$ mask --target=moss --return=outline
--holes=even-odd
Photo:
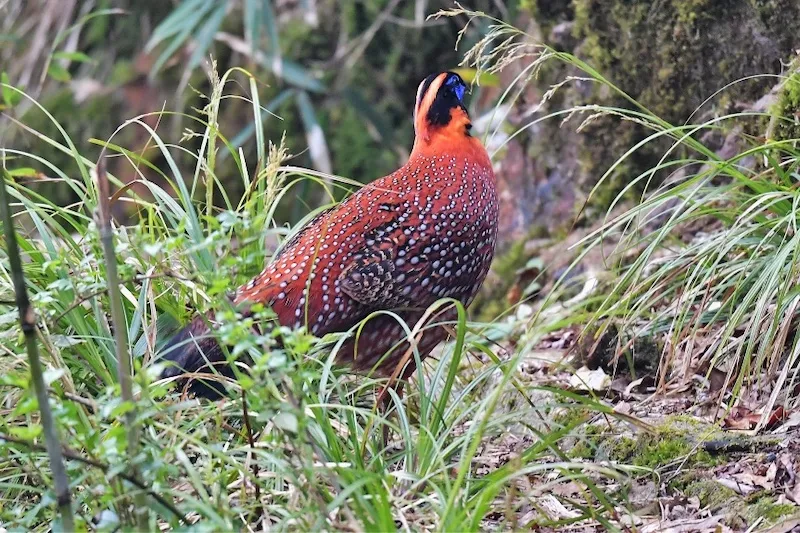
[[[776,502],[773,496],[766,496],[760,492],[748,498],[742,496],[713,479],[707,478],[705,473],[689,472],[678,476],[669,483],[667,488],[669,493],[681,493],[686,496],[698,498],[702,508],[707,508],[713,513],[721,511],[726,515],[726,521],[730,526],[745,529],[761,518],[763,526],[775,524],[783,518],[798,514],[797,506],[789,504],[781,504]]]
[[[795,0],[749,0],[749,3],[756,12],[759,19],[765,28],[771,28],[770,38],[774,40],[779,50],[791,50],[796,48],[796,31],[782,31],[783,28],[792,26],[785,23],[789,20],[797,20],[800,15],[800,4]]]
[[[609,451],[609,458],[618,462],[629,462],[629,460],[637,454],[640,446],[640,440],[628,437],[620,437],[614,439],[611,443],[611,447]]]
[[[800,15],[800,7],[783,0],[770,0],[743,2],[703,0],[673,0],[659,3],[657,9],[651,2],[622,0],[574,0],[575,18],[574,35],[583,41],[576,54],[583,58],[625,92],[655,114],[673,124],[682,123],[710,96],[725,84],[751,75],[780,71],[780,55],[792,53],[791,31],[782,31],[783,24],[773,24],[778,20],[792,20]],[[585,131],[586,142],[578,150],[584,174],[597,180],[627,148],[644,138],[644,128],[614,119],[597,122]],[[630,180],[653,166],[665,149],[665,144],[656,142],[644,147],[615,171],[592,199],[590,207],[606,208]],[[761,77],[737,83],[705,106],[704,110],[718,109],[723,113],[732,102],[757,100],[775,82]],[[623,98],[613,95],[605,97],[597,86],[592,100],[611,105],[630,106]],[[730,43],[750,43],[744,47]],[[641,190],[632,190],[631,195],[637,195]]]
[[[718,460],[705,451],[697,450],[695,444],[688,441],[685,436],[674,435],[658,432],[655,436],[646,436],[640,444],[639,453],[632,460],[634,465],[650,468],[659,468],[685,458],[685,466],[710,466],[718,464]]]
[[[553,424],[562,427],[576,426],[589,420],[593,413],[589,409],[580,407],[573,407],[571,406],[566,408],[560,408],[560,411],[555,414],[552,419]]]
[[[642,434],[635,437],[622,436],[615,434],[605,433],[605,428],[600,426],[589,426],[581,437],[569,451],[568,456],[575,458],[591,458],[599,460],[609,459],[616,462],[654,469],[663,468],[680,462],[684,468],[713,466],[719,464],[723,459],[714,456],[703,450],[698,449],[697,443],[691,441],[688,437],[691,433],[674,431],[666,428],[658,428],[654,434]]]
[[[607,437],[605,433],[608,428],[605,424],[589,424],[582,427],[579,434],[575,436],[575,442],[567,452],[568,457],[575,459],[591,459],[595,458],[598,447]],[[562,422],[558,422],[565,427],[573,426],[576,428],[591,417],[589,410],[579,409],[576,410],[572,409],[570,411],[578,411],[581,415],[567,418]]]
[[[572,3],[561,0],[521,0],[519,8],[527,12],[541,25],[546,29],[564,20],[571,20],[574,16],[574,12]]]
[[[767,496],[763,496],[758,498],[755,502],[747,506],[743,513],[745,519],[750,523],[762,517],[768,524],[772,524],[776,522],[781,518],[798,514],[798,510],[796,506],[789,504],[776,503],[772,497]]]
[[[697,439],[706,440],[717,433],[712,427],[685,415],[677,415],[666,419],[656,428],[654,433],[642,433],[634,439],[622,437],[606,443],[609,458],[621,463],[628,463],[652,469],[663,467],[680,461],[684,467],[713,466],[720,463],[724,456],[716,457],[699,448]]]
[[[715,426],[709,424],[690,415],[684,414],[677,414],[666,417],[659,426],[659,431],[667,433],[682,435],[692,435],[696,438],[700,438],[705,441],[720,437],[724,432]]]
[[[682,491],[685,495],[697,497],[700,501],[702,507],[707,507],[713,511],[726,507],[730,508],[735,506],[735,504],[741,504],[742,500],[740,496],[733,490],[724,486],[712,479],[699,479],[687,484]]]
[[[740,2],[715,2],[707,0],[674,0],[664,3],[656,10],[647,2],[576,0],[576,32],[590,41],[583,51],[601,71],[608,74],[620,87],[658,115],[673,123],[683,120],[708,96],[717,90],[720,85],[748,75],[774,71],[774,51],[768,52],[757,47],[731,47],[729,42],[755,35],[760,29],[748,21],[757,15],[750,5]],[[764,80],[738,84],[734,90],[740,98],[758,98],[771,82]]]
[[[678,21],[685,24],[691,24],[701,19],[709,16],[708,9],[712,2],[709,0],[681,0],[672,2],[677,13]]]
[[[773,139],[778,140],[800,139],[800,73],[796,70],[786,79],[780,91],[777,101],[770,111],[774,118],[772,130],[770,135]],[[797,61],[795,61],[795,66],[798,66]]]

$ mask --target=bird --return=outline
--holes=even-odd
[[[488,153],[478,137],[472,134],[472,123],[464,101],[467,85],[459,74],[450,71],[431,74],[418,85],[413,115],[415,138],[409,158],[397,171],[367,184],[334,207],[320,213],[283,245],[261,273],[237,290],[232,302],[243,310],[256,303],[271,307],[282,327],[301,328],[318,337],[337,332],[348,332],[364,321],[358,335],[351,335],[335,354],[336,363],[358,373],[384,377],[394,376],[410,345],[404,327],[392,316],[378,311],[391,311],[411,326],[430,317],[425,310],[441,299],[448,298],[459,301],[466,307],[472,303],[488,273],[495,249],[498,229],[498,202],[496,180]],[[163,359],[167,364],[161,378],[177,378],[211,372],[211,365],[223,369],[229,365],[223,351],[210,330],[216,322],[213,313],[198,315],[165,345]],[[452,305],[436,315],[436,324],[423,330],[416,343],[417,353],[423,359],[449,335],[443,324],[458,317]],[[222,395],[219,385],[195,379],[189,389],[197,395],[215,399]],[[404,380],[414,372],[414,357],[406,362],[400,377]]]

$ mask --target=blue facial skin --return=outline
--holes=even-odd
[[[466,88],[464,84],[459,77],[455,76],[450,76],[444,85],[451,87],[459,101],[463,103],[463,97],[465,93]]]

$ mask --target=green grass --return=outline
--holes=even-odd
[[[256,336],[249,324],[223,303],[225,294],[258,272],[274,251],[274,244],[299,229],[282,227],[272,215],[294,186],[322,187],[330,198],[333,187],[353,187],[349,180],[285,165],[286,149],[257,134],[257,161],[247,161],[216,126],[215,116],[228,97],[251,101],[256,132],[261,132],[263,112],[248,73],[239,69],[211,79],[214,87],[206,109],[182,117],[197,129],[184,139],[200,139],[196,153],[178,140],[167,140],[138,116],[119,128],[145,128],[151,137],[148,150],[159,152],[167,164],[157,169],[149,159],[115,144],[113,139],[91,141],[104,146],[108,157],[123,158],[135,168],[148,168],[166,179],[164,187],[143,179],[149,195],[138,197],[126,187],[116,200],[135,207],[133,223],[114,227],[113,237],[123,324],[111,320],[107,263],[93,216],[99,207],[94,175],[97,169],[67,136],[52,140],[17,122],[16,133],[35,136],[72,157],[79,173],[68,173],[10,143],[3,151],[3,164],[16,179],[9,183],[27,285],[38,317],[38,334],[60,445],[64,448],[77,525],[111,531],[142,518],[141,506],[131,506],[132,498],[147,501],[143,518],[152,530],[160,524],[222,530],[267,526],[282,529],[480,529],[488,517],[507,526],[518,507],[535,504],[536,495],[518,489],[519,479],[538,479],[550,484],[573,480],[585,489],[581,498],[566,503],[578,513],[568,521],[590,518],[614,528],[607,518],[619,502],[606,496],[598,484],[626,475],[622,468],[569,462],[559,445],[576,427],[548,421],[551,409],[569,401],[591,410],[611,411],[598,402],[547,390],[550,403],[530,401],[531,387],[520,384],[515,371],[524,351],[501,353],[489,338],[506,336],[491,324],[472,324],[460,308],[456,338],[420,370],[402,400],[393,393],[390,411],[378,412],[374,399],[385,383],[370,377],[355,378],[333,365],[330,348],[343,338],[317,339],[281,328]],[[0,319],[3,356],[0,360],[0,496],[0,521],[11,529],[47,530],[56,518],[51,475],[43,450],[38,411],[21,342],[6,256],[0,262]],[[233,347],[232,354],[249,353],[253,364],[230,384],[232,398],[221,403],[190,399],[157,378],[159,346],[190,314],[190,310],[215,310],[223,323],[217,334]],[[71,206],[56,205],[27,185],[28,168],[39,168],[73,188],[83,201]],[[564,309],[531,324],[517,323],[529,341],[570,321]],[[513,433],[524,443],[484,472],[485,448]],[[133,400],[122,400],[117,362],[130,353],[133,370]],[[227,197],[221,176],[238,174],[246,192],[240,202]],[[230,93],[232,79],[243,80],[253,96]],[[122,327],[129,344],[117,353],[113,332]],[[533,522],[557,526],[561,519],[541,512]],[[181,152],[197,161],[193,167],[180,166],[174,155]],[[112,193],[120,185],[112,175]],[[393,438],[384,443],[385,428]]]

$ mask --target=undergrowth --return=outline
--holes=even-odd
[[[764,425],[778,405],[788,410],[798,405],[800,334],[795,319],[800,301],[798,270],[800,206],[798,139],[781,136],[753,137],[742,124],[758,127],[770,123],[769,132],[785,132],[797,119],[787,113],[785,96],[770,110],[745,110],[733,113],[709,112],[712,102],[735,84],[747,82],[754,77],[732,81],[713,94],[683,124],[673,125],[653,113],[581,59],[539,43],[534,37],[502,21],[460,8],[441,12],[440,16],[466,15],[491,22],[487,36],[466,53],[464,63],[490,75],[513,63],[524,67],[503,95],[513,104],[546,63],[556,61],[567,64],[578,73],[553,86],[542,98],[535,112],[568,83],[585,82],[600,85],[628,103],[627,109],[587,104],[545,114],[530,112],[531,118],[499,144],[498,152],[513,137],[545,120],[558,119],[580,131],[602,116],[635,123],[644,133],[641,140],[625,152],[599,178],[585,203],[606,187],[617,169],[651,145],[670,141],[658,164],[636,176],[632,176],[608,209],[604,222],[574,246],[574,268],[593,251],[600,250],[608,275],[584,325],[599,338],[609,328],[622,330],[616,349],[619,356],[635,338],[665,338],[665,347],[659,367],[659,385],[675,380],[690,381],[695,374],[710,376],[715,370],[726,376],[717,401],[729,410],[745,395],[756,396]],[[784,75],[764,75],[759,77],[775,81],[777,94],[790,95],[795,90],[796,64]],[[734,149],[732,155],[720,155],[710,141],[721,136]],[[643,191],[634,206],[627,199],[633,191]],[[552,300],[548,295],[542,309]]]
[[[379,411],[374,398],[386,383],[370,377],[353,377],[333,365],[333,355],[342,335],[317,340],[306,333],[273,326],[260,335],[228,305],[226,295],[261,269],[280,243],[299,229],[282,227],[274,218],[275,209],[294,186],[320,187],[331,198],[334,187],[353,188],[354,182],[288,165],[284,145],[263,138],[262,115],[253,77],[241,69],[212,77],[213,90],[205,108],[182,118],[195,126],[180,139],[167,140],[140,115],[118,128],[144,128],[151,138],[147,150],[158,152],[167,164],[162,169],[110,139],[90,141],[105,147],[105,157],[123,158],[135,169],[146,167],[162,176],[165,186],[140,178],[145,194],[110,177],[112,201],[135,205],[136,221],[113,226],[113,253],[119,284],[111,286],[96,214],[104,201],[96,186],[106,178],[103,168],[83,157],[72,138],[52,139],[11,118],[17,135],[33,135],[73,158],[78,173],[73,175],[7,141],[2,154],[23,259],[25,281],[34,307],[48,393],[65,462],[77,527],[110,532],[136,523],[152,530],[165,525],[220,530],[269,528],[312,530],[349,529],[385,530],[402,529],[479,530],[488,515],[508,516],[537,497],[517,492],[518,480],[538,478],[545,484],[571,480],[586,488],[568,522],[589,518],[606,523],[617,503],[597,487],[602,480],[624,477],[623,467],[572,463],[558,447],[574,428],[547,421],[550,407],[573,401],[549,390],[550,404],[530,400],[531,389],[519,384],[514,372],[524,352],[497,348],[491,324],[470,324],[460,308],[455,338],[418,372],[404,400],[391,391],[391,409]],[[0,284],[2,349],[0,387],[3,416],[0,425],[0,521],[12,529],[59,530],[52,476],[43,447],[43,429],[21,338],[8,264],[4,256]],[[222,323],[216,332],[235,356],[247,352],[253,363],[227,384],[232,396],[221,402],[200,401],[156,377],[160,375],[159,350],[165,339],[194,312],[213,309]],[[259,159],[248,162],[216,126],[216,115],[228,97],[252,103]],[[57,205],[28,186],[37,172],[69,185],[83,201],[71,206]],[[510,456],[479,475],[481,449],[512,434],[522,437]],[[222,187],[221,173],[240,175],[245,195],[235,203]],[[132,400],[123,400],[119,363],[129,356],[132,367]],[[553,328],[566,317],[556,312],[526,332],[530,339]],[[523,526],[559,524],[565,518],[541,512]],[[123,321],[112,321],[109,295],[120,291]],[[180,152],[194,157],[194,168],[180,167],[173,154]],[[579,400],[591,409],[611,411],[595,400]],[[127,346],[117,351],[119,327],[124,329]],[[199,151],[188,150],[184,142],[200,139]],[[4,90],[39,105],[9,85]],[[234,78],[251,92],[235,90]]]

